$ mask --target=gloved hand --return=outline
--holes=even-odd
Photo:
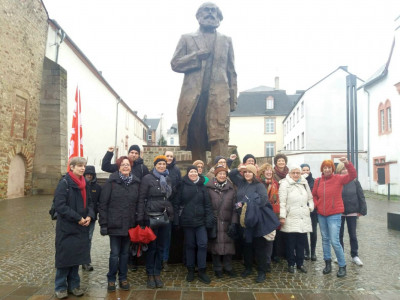
[[[237,225],[233,223],[229,225],[228,229],[227,234],[230,238],[235,239],[237,238]]]
[[[104,227],[104,226],[100,228],[100,234],[103,236],[107,235],[107,227]]]

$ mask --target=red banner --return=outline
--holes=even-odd
[[[81,101],[80,92],[78,88],[78,86],[76,90],[75,101],[75,107],[73,113],[72,126],[70,142],[69,149],[69,158],[68,162],[72,157],[83,157],[82,131],[81,110]],[[68,165],[68,171],[69,169],[69,163]]]

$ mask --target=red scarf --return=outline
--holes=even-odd
[[[69,171],[68,173],[71,178],[77,185],[81,192],[81,193],[83,200],[84,208],[86,208],[86,181],[83,175],[79,179],[72,171]]]
[[[278,166],[274,166],[274,171],[275,175],[280,179],[276,181],[278,181],[285,178],[289,171],[288,167],[286,165],[282,173],[280,170],[276,167]]]

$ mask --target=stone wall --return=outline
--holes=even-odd
[[[26,165],[24,189],[24,194],[27,195],[31,193],[33,159],[36,143],[36,134],[39,112],[39,97],[41,86],[43,61],[45,53],[48,25],[47,21],[48,15],[40,0],[23,1],[7,0],[1,0],[0,6],[0,116],[0,199],[6,199],[10,161],[18,154],[22,157]]]
[[[45,57],[43,67],[42,87],[40,98],[40,111],[37,132],[37,137],[36,148],[33,167],[33,180],[32,182],[33,188],[32,194],[52,194],[60,179],[67,169],[68,150],[67,129],[67,72],[57,64]]]

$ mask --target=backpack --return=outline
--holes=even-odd
[[[55,195],[54,195],[51,207],[49,211],[49,212],[51,219],[52,220],[56,220],[58,215],[57,211],[55,209]],[[69,188],[67,180],[63,177],[59,182],[59,183],[64,180],[67,185],[67,195],[69,191]]]

